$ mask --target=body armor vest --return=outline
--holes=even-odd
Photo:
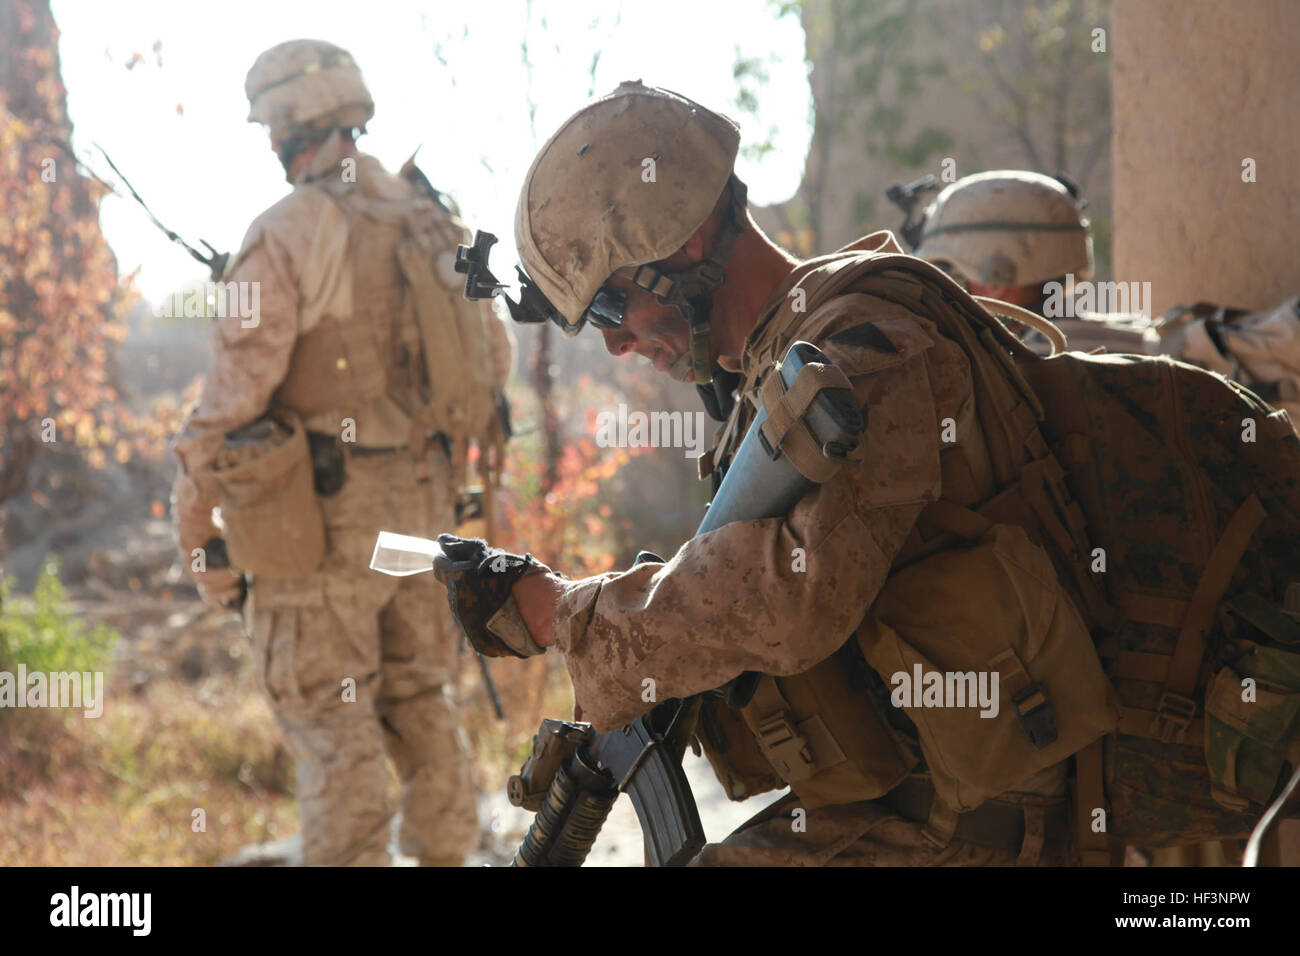
[[[333,434],[345,418],[361,422],[361,441],[368,444],[360,409],[385,437],[381,444],[408,444],[421,449],[428,433],[443,433],[461,453],[454,458],[463,468],[468,441],[493,441],[494,397],[487,322],[495,320],[487,308],[463,301],[456,284],[438,274],[439,257],[453,256],[457,243],[469,240],[468,231],[449,211],[413,191],[405,198],[383,198],[364,181],[353,183],[331,180],[320,185],[303,187],[322,189],[343,213],[347,230],[347,266],[351,274],[351,297],[346,309],[326,310],[317,325],[297,340],[286,376],[275,395],[276,402],[296,411],[305,419],[327,421]]]

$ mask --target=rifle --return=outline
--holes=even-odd
[[[620,791],[629,793],[641,824],[649,866],[683,866],[704,846],[705,836],[681,761],[704,695],[668,700],[619,729],[599,734],[589,723],[544,719],[522,771],[508,781],[507,796],[513,804],[538,812],[513,861],[513,866],[579,866],[585,860]],[[732,521],[782,516],[816,484],[795,468],[780,450],[781,435],[773,443],[765,430],[767,411],[760,407],[697,531],[696,537]],[[855,450],[866,425],[865,409],[857,406],[846,376],[819,391],[801,420],[828,458],[846,462]],[[804,367],[833,366],[821,350],[802,340],[791,345],[779,370],[788,390]],[[752,696],[761,675],[746,671],[722,689],[731,707],[743,706]],[[643,551],[635,562],[663,559]]]
[[[131,195],[144,210],[151,220],[169,239],[182,247],[196,260],[209,268],[212,280],[217,281],[223,276],[230,258],[230,253],[220,253],[206,240],[200,239],[199,242],[208,249],[210,255],[205,255],[186,242],[180,235],[163,224],[155,215],[127,178],[116,165],[106,151],[96,143],[95,146],[104,157],[110,167],[129,191]]]
[[[494,712],[498,720],[505,720],[505,714],[496,685],[490,673],[487,662],[483,655],[475,652],[480,668],[482,678],[492,704]]]
[[[641,824],[649,866],[681,866],[704,846],[704,833],[690,788],[681,766],[684,749],[700,705],[700,697],[666,701],[619,730],[600,735],[587,723],[545,719],[534,739],[533,751],[518,775],[510,777],[506,792],[512,804],[537,812],[537,817],[518,850],[512,866],[581,866],[621,791],[627,790]]]

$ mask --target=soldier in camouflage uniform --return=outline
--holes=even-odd
[[[481,543],[443,536],[442,577],[463,630],[485,654],[529,656],[555,646],[564,656],[580,718],[611,731],[665,699],[703,695],[695,737],[730,797],[739,800],[789,784],[793,793],[699,856],[699,863],[973,865],[1114,862],[1128,840],[1170,845],[1249,833],[1300,738],[1300,656],[1286,649],[1300,631],[1300,557],[1293,552],[1300,506],[1300,447],[1284,414],[1199,369],[1131,358],[1037,357],[937,268],[902,253],[888,232],[868,236],[834,254],[797,263],[756,228],[732,168],[739,138],[733,123],[675,94],[630,82],[567,120],[533,162],[516,211],[516,241],[527,273],[514,317],[554,321],[570,334],[595,324],[613,355],[639,354],[675,378],[707,384],[716,365],[741,377],[740,397],[701,472],[728,469],[758,406],[784,422],[770,439],[806,477],[823,461],[787,442],[802,414],[797,387],[774,386],[773,370],[795,340],[815,344],[848,379],[867,419],[862,458],[840,461],[784,517],[732,522],[686,542],[671,558],[575,581]],[[1003,713],[978,715],[966,705],[895,696],[908,668],[999,676]],[[1242,675],[1270,682],[1270,697],[1237,700]],[[712,693],[747,672],[758,675],[747,697]],[[1245,444],[1237,432],[1246,416],[1258,440]],[[1064,795],[1071,776],[1076,814]]]
[[[213,539],[225,534],[236,569],[251,572],[245,619],[251,630],[258,674],[284,739],[296,761],[305,864],[386,865],[392,812],[387,755],[401,782],[401,850],[426,865],[460,865],[478,837],[474,786],[452,694],[457,634],[440,590],[429,578],[388,578],[367,569],[376,529],[397,524],[430,532],[452,526],[467,440],[494,445],[493,395],[509,372],[511,343],[503,323],[483,306],[464,304],[453,267],[455,246],[468,236],[450,201],[433,190],[411,163],[396,177],[353,145],[375,110],[359,70],[347,52],[327,42],[296,39],[260,55],[246,79],[251,121],[265,124],[294,191],[256,218],[223,280],[260,284],[260,314],[253,323],[219,319],[212,370],[174,445],[180,465],[172,500],[182,554],[209,605],[232,606],[244,587],[238,572],[209,566],[202,560]],[[315,481],[239,527],[233,483],[222,479],[234,432],[269,415],[311,435]],[[268,551],[236,553],[235,543],[259,539]],[[221,505],[227,527],[215,524],[212,510]],[[274,496],[253,482],[252,497]]]
[[[1272,404],[1289,411],[1293,424],[1300,423],[1300,298],[1293,296],[1275,308],[1257,312],[1215,307],[1207,303],[1175,308],[1156,318],[1131,312],[1091,312],[1072,307],[1070,316],[1062,313],[1066,292],[1093,274],[1091,229],[1073,183],[1022,170],[996,170],[968,176],[946,187],[927,208],[920,242],[914,254],[943,268],[973,294],[1013,303],[1047,316],[1067,334],[1071,350],[1089,351],[1104,347],[1109,353],[1164,354],[1224,375],[1251,388]],[[1028,332],[1025,341],[1045,355],[1047,342],[1041,334]],[[1050,310],[1047,283],[1056,283],[1063,289]],[[1128,289],[1118,283],[1112,286],[1127,297]]]
[[[744,376],[744,393],[769,369],[777,343],[800,337],[821,347],[849,374],[859,401],[869,406],[866,463],[849,468],[803,499],[786,518],[732,523],[685,544],[670,561],[572,581],[532,564],[517,564],[518,583],[489,628],[519,655],[554,647],[564,654],[580,717],[607,731],[646,711],[643,680],[653,678],[658,700],[710,690],[749,670],[767,674],[756,695],[754,725],[722,705],[708,707],[698,737],[730,797],[738,800],[794,782],[797,794],[761,814],[723,843],[706,847],[699,863],[746,865],[995,865],[1061,863],[1071,858],[1066,821],[1066,763],[1062,754],[960,818],[936,793],[904,725],[847,676],[868,670],[849,653],[852,635],[911,539],[918,512],[941,491],[939,421],[967,418],[972,378],[965,355],[917,312],[865,294],[837,296],[801,314],[789,311],[797,286],[805,286],[833,256],[798,264],[764,235],[747,210],[743,184],[731,173],[740,137],[733,122],[666,91],[628,83],[566,122],[536,158],[519,201],[515,234],[525,267],[568,331],[596,323],[613,355],[639,354],[676,379],[706,384],[714,364]],[[792,726],[819,728],[809,765],[766,732],[765,716],[782,708],[788,697]],[[466,633],[489,612],[453,580]],[[851,247],[885,254],[901,252],[885,233]],[[745,432],[748,403],[741,402],[727,428],[732,440]],[[691,323],[676,308],[683,294],[695,305]],[[802,548],[807,564],[792,571],[791,550]],[[791,827],[795,807],[806,812],[805,828]],[[651,157],[656,165],[653,181],[641,177]],[[499,595],[501,575],[484,577]],[[716,456],[735,451],[724,437]]]
[[[1082,312],[1069,303],[1069,316],[1061,309],[1044,311],[1049,301],[1048,282],[1066,289],[1092,278],[1093,250],[1089,224],[1073,183],[1032,172],[1019,170],[996,170],[970,175],[946,187],[927,208],[919,244],[913,254],[939,266],[973,294],[1016,304],[1048,317],[1067,334],[1071,348],[1086,351],[1102,346],[1112,353],[1151,354],[1154,350],[1154,340],[1143,335],[1151,325],[1150,319],[1139,314]],[[1040,334],[1026,333],[1026,341],[1046,355],[1046,341]],[[1063,293],[1054,305],[1064,307]]]

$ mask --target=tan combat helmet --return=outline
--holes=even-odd
[[[709,303],[713,291],[723,283],[725,263],[746,220],[745,187],[731,172],[740,142],[736,123],[675,93],[631,81],[579,111],[559,128],[538,154],[526,176],[516,212],[516,244],[527,274],[520,305],[540,299],[544,307],[531,310],[512,305],[512,312],[519,321],[553,320],[570,336],[588,322],[609,329],[620,323],[624,297],[604,284],[615,273],[627,276],[665,303],[675,305],[691,323],[691,348],[672,372],[679,379],[693,369],[697,386],[711,382],[713,365],[708,351]],[[649,265],[674,254],[707,219],[727,187],[731,188],[731,220],[723,224],[705,260],[681,272],[666,275]]]
[[[273,142],[282,142],[316,138],[321,132],[335,127],[364,129],[374,113],[374,104],[357,65],[348,52],[333,44],[321,40],[299,39],[282,43],[262,53],[250,69],[245,82],[245,90],[250,103],[249,121],[268,125]]]
[[[1093,265],[1092,246],[1089,225],[1074,194],[1059,180],[1033,172],[1014,170],[996,170],[968,176],[946,187],[930,205],[915,256],[955,269],[964,281],[996,286],[1035,286],[1071,273],[1080,281],[1091,275]]]

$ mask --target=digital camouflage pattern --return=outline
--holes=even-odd
[[[1204,688],[1212,676],[1227,669],[1273,681],[1276,692],[1242,702],[1240,681],[1226,698],[1239,704],[1225,722],[1211,717],[1201,738],[1175,745],[1119,732],[1109,743],[1105,757],[1115,836],[1159,846],[1247,835],[1278,785],[1286,749],[1300,731],[1295,717],[1300,709],[1300,621],[1281,612],[1288,587],[1300,579],[1300,445],[1284,412],[1276,411],[1245,388],[1211,373],[1164,359],[1146,360],[1125,356],[1068,355],[1023,365],[1048,413],[1041,429],[1071,471],[1070,485],[1087,516],[1091,543],[1105,550],[1104,584],[1109,601],[1122,610],[1144,600],[1167,606],[1165,623],[1126,621],[1102,649],[1123,706],[1151,712],[1158,704],[1162,682],[1125,675],[1121,654],[1173,654],[1184,603],[1191,598],[1210,554],[1236,510],[1254,493],[1267,511],[1231,580],[1210,633],[1198,683],[1196,720],[1205,719]],[[1230,796],[1240,789],[1236,810],[1215,801],[1211,788]],[[1240,773],[1228,773],[1228,750],[1239,750]],[[1250,740],[1269,737],[1272,748],[1251,744]]]

